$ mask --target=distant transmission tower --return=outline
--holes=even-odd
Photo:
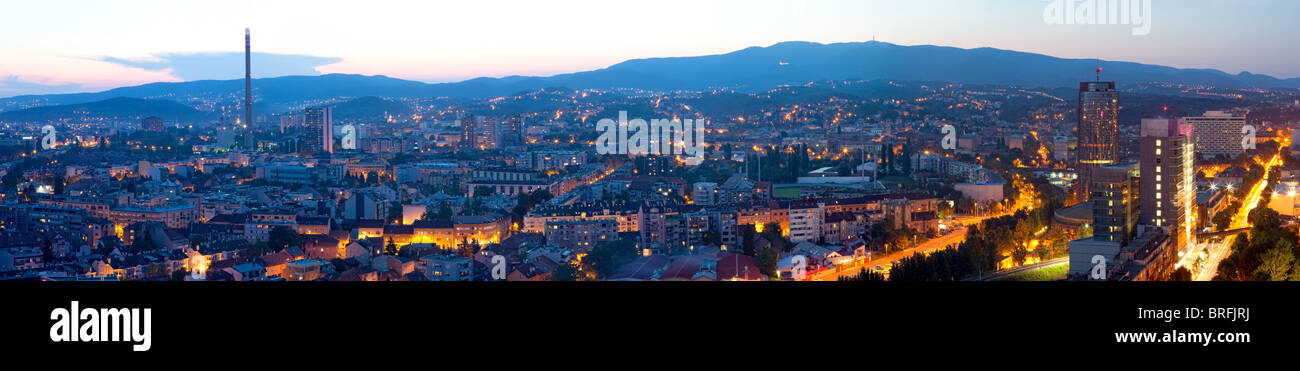
[[[245,138],[244,145],[246,149],[252,150],[254,146],[252,103],[251,88],[251,43],[250,30],[246,27],[245,34],[245,92],[244,107],[245,115],[244,119],[245,131]]]

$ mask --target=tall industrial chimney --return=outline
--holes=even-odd
[[[245,132],[245,148],[250,150],[254,148],[253,123],[251,88],[251,53],[250,30],[246,27],[245,38],[245,89],[244,112],[245,110],[244,124],[246,128]]]

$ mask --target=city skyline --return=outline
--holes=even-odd
[[[1064,58],[1094,58],[1166,65],[1181,68],[1212,68],[1235,74],[1244,70],[1284,78],[1300,77],[1300,71],[1287,61],[1300,58],[1299,51],[1283,48],[1251,48],[1255,45],[1281,45],[1285,35],[1277,32],[1283,8],[1300,8],[1296,3],[1264,1],[1244,3],[1205,0],[1196,6],[1173,8],[1154,2],[1152,34],[1133,37],[1127,25],[1048,25],[1042,20],[1044,1],[1029,0],[1012,2],[931,1],[906,3],[813,1],[807,2],[710,3],[688,7],[700,12],[679,14],[648,5],[579,3],[412,4],[378,4],[345,17],[339,4],[327,3],[310,6],[290,3],[229,5],[212,3],[160,4],[128,7],[117,4],[86,3],[66,13],[45,11],[38,3],[19,4],[17,13],[60,14],[65,19],[21,18],[0,27],[14,38],[0,64],[0,96],[95,91],[144,83],[238,78],[238,70],[214,62],[238,53],[231,36],[242,28],[259,29],[256,78],[289,74],[338,73],[384,75],[426,82],[456,82],[477,77],[542,76],[598,69],[630,59],[711,55],[787,41],[844,42],[877,40],[904,45],[941,45],[968,48],[988,47],[1044,54]],[[631,26],[593,27],[591,19],[619,19],[622,14],[635,14],[646,21],[629,20]],[[1250,19],[1223,23],[1222,28],[1200,26],[1221,18]],[[493,14],[471,18],[436,16],[456,13]],[[119,8],[147,9],[122,15]],[[506,11],[488,12],[480,7],[497,7]],[[121,20],[121,24],[104,24],[104,19]],[[192,19],[199,13],[212,16]]]
[[[14,1],[8,4],[0,66],[0,283],[13,298],[0,315],[15,320],[5,349],[24,360],[61,362],[40,352],[132,368],[140,355],[182,355],[189,360],[263,352],[296,365],[360,355],[384,364],[482,360],[555,346],[543,360],[588,349],[592,339],[632,339],[638,344],[701,343],[683,350],[726,360],[765,348],[746,339],[765,339],[787,354],[846,359],[827,345],[891,356],[890,345],[935,354],[960,350],[1049,354],[1019,345],[1029,338],[1043,350],[1160,356],[1144,349],[1184,347],[1231,355],[1249,345],[1287,345],[1295,319],[1278,288],[1300,282],[1300,141],[1300,49],[1293,48],[1297,0],[670,0],[642,2],[595,0],[370,1],[314,0],[68,0]],[[640,346],[634,356],[686,354]],[[681,329],[702,329],[713,337],[683,337]],[[836,342],[825,334],[846,334],[855,340]],[[303,325],[326,329],[303,337]],[[818,344],[805,352],[788,343]]]

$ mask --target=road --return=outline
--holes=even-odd
[[[1069,257],[1067,256],[1032,264],[1023,266],[1000,271],[978,278],[970,278],[965,281],[993,281],[1002,278],[1020,273],[1036,270],[1049,268],[1062,265],[1069,264]]]
[[[1261,194],[1269,185],[1268,180],[1271,169],[1279,164],[1281,155],[1275,155],[1265,166],[1264,177],[1250,191],[1242,204],[1243,206],[1234,217],[1230,229],[1250,228],[1248,218],[1249,213],[1259,206]],[[1210,281],[1216,276],[1219,263],[1231,253],[1231,247],[1237,235],[1225,237],[1222,243],[1210,245],[1207,249],[1209,251],[1206,263],[1194,279],[1197,281]]]
[[[954,224],[960,225],[959,228],[947,234],[924,242],[915,247],[884,256],[875,258],[859,266],[837,272],[833,270],[828,270],[811,274],[807,280],[814,281],[834,281],[841,277],[848,277],[858,274],[861,268],[871,269],[877,266],[887,267],[897,261],[915,254],[941,250],[951,245],[959,244],[965,241],[969,225],[976,224],[991,217],[961,217],[954,220]],[[882,272],[887,278],[890,273],[886,270]]]
[[[805,280],[812,281],[833,281],[858,274],[862,268],[870,269],[879,266],[887,268],[882,272],[887,279],[889,275],[888,267],[895,262],[918,253],[926,253],[946,248],[951,245],[959,244],[965,241],[970,226],[981,223],[986,220],[1014,214],[1015,211],[1030,209],[1041,206],[1037,192],[1023,182],[1021,176],[1017,175],[1012,179],[1020,189],[1019,196],[1015,202],[1011,212],[985,216],[958,216],[949,224],[958,228],[949,233],[924,242],[915,247],[881,257],[877,257],[868,262],[838,271],[832,269],[809,274]]]

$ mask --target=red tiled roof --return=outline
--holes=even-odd
[[[291,260],[292,260],[293,256],[285,251],[280,251],[280,252],[269,254],[262,257],[261,258],[264,263],[264,266],[272,266],[281,265],[286,263]]]
[[[717,279],[721,281],[734,279],[741,280],[762,280],[762,276],[755,257],[732,253],[723,253],[717,261]]]

